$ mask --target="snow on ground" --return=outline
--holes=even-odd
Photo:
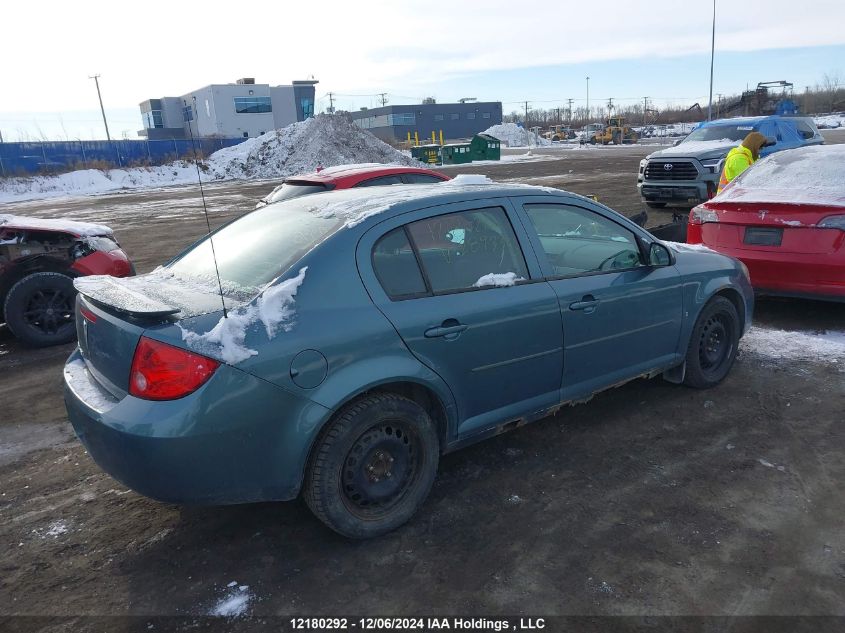
[[[227,584],[225,596],[218,600],[215,604],[209,611],[209,615],[213,616],[233,618],[244,616],[247,612],[250,602],[254,601],[254,596],[249,590],[249,585],[239,585],[236,580]]]
[[[836,363],[841,362],[845,363],[845,331],[829,331],[821,333],[780,330],[756,327],[752,327],[746,335],[740,340],[740,350],[747,353],[778,360],[792,360],[823,361]]]
[[[482,133],[493,137],[510,147],[547,146],[551,146],[551,141],[541,137],[527,129],[520,127],[514,123],[505,123],[492,126]]]
[[[382,141],[342,116],[320,115],[245,141],[240,144],[217,151],[202,163],[202,180],[278,178],[315,171],[318,166],[323,168],[349,163],[370,163],[421,166],[419,162]],[[117,191],[196,183],[198,175],[195,164],[178,161],[169,165],[129,169],[97,170],[82,170],[59,175],[7,179],[0,181],[0,203],[73,195],[89,195]]]
[[[814,117],[814,122],[819,129],[828,129],[845,128],[845,113],[841,112],[840,113],[836,113],[818,116]]]

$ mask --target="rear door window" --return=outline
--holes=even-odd
[[[402,175],[402,180],[408,184],[423,184],[444,182],[442,178],[428,174],[409,173]]]
[[[408,230],[433,293],[444,293],[493,286],[511,285],[528,279],[529,275],[524,257],[512,227],[503,208],[494,207],[437,216],[409,224]]]
[[[363,181],[355,185],[355,187],[380,186],[384,185],[403,184],[400,175],[388,175],[386,176],[378,177]]]
[[[548,267],[556,277],[612,272],[639,267],[643,265],[639,248],[634,232],[599,214],[583,208],[564,204],[525,204],[524,208],[537,233],[548,262]]]
[[[416,255],[411,246],[404,226],[387,233],[374,246],[372,258],[374,270],[378,279],[388,296],[392,299],[398,299],[427,294],[427,289],[416,259]]]

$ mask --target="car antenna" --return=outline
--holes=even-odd
[[[207,233],[211,248],[220,297],[223,310],[223,317],[227,318],[227,313],[219,270],[216,258],[216,253],[211,231],[208,211],[203,188],[195,140],[190,122],[188,120],[188,125],[194,160],[198,178],[198,183],[202,201],[205,219],[207,226]]]

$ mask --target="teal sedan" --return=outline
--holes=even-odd
[[[288,200],[255,210],[220,228],[156,271],[132,278],[89,277],[77,280],[76,324],[80,342],[64,369],[66,406],[74,429],[94,460],[116,479],[144,495],[167,502],[221,504],[293,499],[301,494],[320,521],[349,538],[369,538],[397,528],[419,511],[435,479],[440,454],[541,418],[603,390],[637,378],[659,376],[700,389],[723,381],[735,360],[739,339],[752,323],[753,295],[745,265],[703,247],[661,242],[623,216],[591,200],[555,189],[500,185],[461,177],[443,184],[377,187]]]

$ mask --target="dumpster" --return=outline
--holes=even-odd
[[[443,145],[441,149],[442,164],[463,164],[472,162],[471,143],[456,143],[452,144]]]
[[[476,134],[470,142],[471,150],[471,158],[473,161],[490,160],[500,160],[501,156],[501,149],[500,151],[501,142],[494,137],[486,134]]]
[[[428,144],[426,145],[421,145],[410,148],[412,157],[424,163],[436,165],[442,164],[441,153],[441,146],[437,144]]]

